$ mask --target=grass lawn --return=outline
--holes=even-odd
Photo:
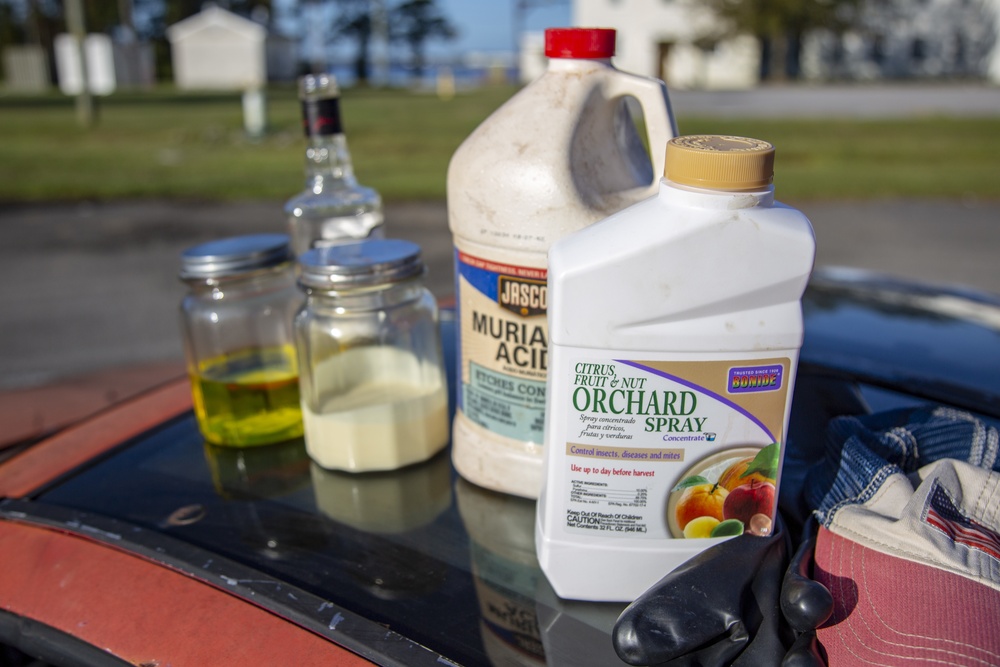
[[[99,126],[86,132],[76,126],[72,100],[56,94],[40,97],[0,96],[0,202],[86,198],[167,197],[214,199],[285,199],[302,188],[301,155],[303,146],[298,105],[292,87],[269,90],[269,134],[258,143],[244,138],[239,95],[193,95],[167,91],[120,94],[100,101]],[[1000,119],[802,120],[754,120],[682,117],[677,120],[682,133],[720,133],[753,136],[772,141],[778,148],[776,179],[779,199],[789,200],[894,197],[1000,197],[995,175],[1000,173]],[[358,177],[391,200],[444,198],[447,161],[465,136],[516,90],[511,87],[485,87],[444,102],[433,95],[405,91],[348,90],[342,99],[342,114]]]

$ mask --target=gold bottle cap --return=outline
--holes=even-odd
[[[664,176],[674,183],[708,189],[732,191],[760,190],[768,186],[773,180],[774,146],[766,141],[744,137],[717,135],[688,135],[673,138],[667,143]]]

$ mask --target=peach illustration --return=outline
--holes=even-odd
[[[755,457],[746,457],[735,462],[728,467],[722,474],[719,479],[719,484],[730,492],[737,487],[749,483],[752,479],[761,483],[768,482],[773,483],[774,480],[768,478],[761,474],[756,472],[741,478],[741,477],[748,469],[754,458]]]

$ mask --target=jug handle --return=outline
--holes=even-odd
[[[659,187],[659,183],[664,174],[665,152],[667,141],[677,135],[676,124],[672,113],[666,84],[659,79],[630,74],[625,72],[618,71],[608,79],[606,91],[611,99],[616,101],[625,96],[631,96],[637,99],[642,109],[645,122],[650,155],[653,168],[654,178],[648,189],[647,195],[655,194]]]

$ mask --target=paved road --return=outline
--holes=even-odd
[[[720,91],[670,91],[674,113],[681,115],[736,117],[784,117],[821,118],[840,117],[863,118],[889,118],[925,116],[979,117],[1000,115],[1000,88],[993,86],[951,83],[935,84],[916,83],[910,84],[805,85],[763,86],[748,90]]]
[[[182,358],[176,308],[184,290],[175,277],[179,252],[192,244],[228,235],[284,229],[279,202],[201,203],[149,202],[0,206],[0,389],[31,386],[102,368],[149,362],[172,362]],[[926,281],[963,284],[1000,294],[1000,276],[994,256],[1000,240],[1000,202],[813,202],[800,206],[813,219],[818,239],[818,264],[861,267]],[[980,85],[923,85],[771,86],[745,91],[672,91],[671,98],[676,114],[803,117],[830,116],[877,117],[909,115],[1000,116],[1000,88]],[[453,292],[450,241],[443,202],[393,205],[386,210],[390,234],[420,242],[431,270],[429,284],[438,296]]]
[[[177,278],[179,254],[186,248],[202,242],[231,235],[285,230],[280,201],[231,204],[149,201],[116,203],[0,206],[0,361],[0,389],[36,385],[108,367],[182,359],[178,305],[186,289]],[[392,206],[387,213],[397,236],[420,243],[432,271],[430,284],[437,295],[451,292],[451,257],[443,203]]]
[[[38,385],[104,368],[181,360],[177,306],[185,290],[176,278],[178,253],[193,244],[229,235],[284,230],[279,202],[225,204],[152,202],[0,206],[0,389]],[[1000,243],[1000,202],[886,201],[869,203],[812,202],[799,206],[811,217],[818,237],[818,266],[840,265],[871,269],[922,281],[960,284],[1000,294],[1000,276],[996,256]],[[453,294],[450,236],[443,202],[390,205],[386,211],[389,234],[421,243],[430,271],[428,284],[438,297]]]

